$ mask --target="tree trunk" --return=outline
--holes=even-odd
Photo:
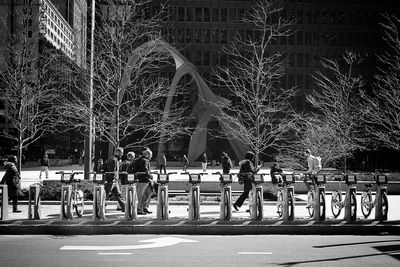
[[[18,146],[17,163],[17,168],[19,173],[21,173],[22,165],[22,148],[23,150],[22,143],[22,133],[19,134]]]

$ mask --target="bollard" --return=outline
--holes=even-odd
[[[72,196],[72,186],[70,185],[63,185],[61,191],[61,205],[60,216],[61,220],[71,220],[73,219],[72,202],[71,204]]]
[[[283,190],[283,200],[282,215],[282,219],[285,221],[292,221],[294,218],[294,186],[291,186],[287,185]]]
[[[317,185],[319,186],[315,186],[314,193],[314,213],[313,220],[318,221],[324,221],[326,216],[325,215],[325,186]]]
[[[262,185],[254,185],[253,183],[252,194],[253,194],[252,198],[251,209],[250,208],[251,215],[251,219],[254,220],[262,220],[263,218],[263,190]]]
[[[189,211],[188,209],[189,215],[189,220],[200,220],[200,186],[196,184],[194,185],[192,185],[190,189],[189,200]]]
[[[0,187],[0,220],[8,220],[8,208],[9,210],[8,203],[8,189],[6,184],[1,184]]]
[[[125,215],[125,220],[136,220],[137,218],[137,189],[136,184],[131,184],[133,185],[126,185],[126,196]]]
[[[104,187],[103,185],[96,185],[95,187],[94,185],[93,202],[93,220],[104,220],[105,218],[105,197],[106,199]]]
[[[232,219],[232,203],[231,190],[231,186],[226,184],[222,187],[221,194],[220,213],[220,219],[228,221]]]
[[[168,185],[166,184],[160,184],[158,188],[157,199],[157,219],[160,220],[168,220],[169,218],[169,209],[168,190]]]
[[[36,220],[41,218],[41,206],[40,189],[40,185],[36,184],[34,185],[30,185],[29,190],[28,212],[28,219],[31,220],[33,219]]]

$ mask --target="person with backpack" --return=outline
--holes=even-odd
[[[309,175],[305,175],[303,181],[309,191],[310,191],[313,189],[311,185],[308,182],[308,176],[311,175],[312,179],[313,179],[312,182],[315,183],[315,177],[318,172],[322,169],[321,162],[321,158],[316,156],[312,155],[310,150],[306,148],[305,152],[305,156],[307,160],[307,164],[308,168],[306,174],[310,174]]]
[[[121,195],[121,192],[118,181],[119,179],[119,173],[121,169],[122,165],[121,160],[123,153],[123,148],[119,147],[117,148],[116,148],[113,156],[107,161],[104,170],[105,174],[106,172],[104,187],[106,196],[111,193],[113,194],[114,198],[116,198],[121,208],[122,212],[124,212],[125,208],[125,203]]]
[[[221,158],[221,163],[223,171],[223,174],[229,174],[230,172],[231,167],[232,169],[232,163],[230,158],[225,151],[224,153],[223,151]]]
[[[260,168],[260,167],[255,168],[253,164],[254,158],[254,153],[250,151],[248,151],[245,155],[245,159],[239,162],[240,168],[238,178],[239,176],[239,180],[242,180],[244,185],[244,190],[243,192],[233,205],[233,208],[237,211],[239,211],[239,209],[242,205],[246,198],[248,198],[250,192],[252,188],[252,184],[251,177],[250,175],[242,175],[245,174],[254,174],[258,172]]]
[[[151,214],[152,212],[148,210],[150,200],[150,196],[153,190],[153,182],[151,173],[151,168],[150,161],[152,157],[152,151],[147,148],[142,152],[142,155],[137,159],[136,164],[136,172],[141,174],[137,174],[138,180],[137,189],[138,201],[137,214],[142,215]]]

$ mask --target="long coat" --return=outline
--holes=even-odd
[[[3,184],[7,184],[8,188],[8,193],[10,197],[17,196],[20,189],[20,175],[17,169],[15,164],[10,162],[6,162],[8,163],[5,163],[6,171],[0,183]]]

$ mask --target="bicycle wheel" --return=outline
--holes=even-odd
[[[331,210],[334,217],[335,218],[336,218],[340,215],[341,211],[342,195],[336,190],[334,191],[333,192],[331,198]]]
[[[223,219],[228,220],[230,219],[231,209],[231,205],[228,203],[230,203],[229,198],[229,192],[226,190],[225,189],[224,195],[224,199],[225,207],[224,205],[225,218]]]
[[[257,191],[256,201],[257,207],[257,218],[260,220],[262,220],[263,214],[262,200],[261,191]]]
[[[278,217],[281,218],[283,214],[283,195],[281,191],[278,191],[277,196],[277,209]]]
[[[382,217],[386,219],[387,219],[388,211],[388,203],[387,194],[386,192],[382,192],[381,198],[382,208]]]
[[[62,209],[63,217],[68,219],[69,218],[68,209],[68,190],[64,189],[63,193],[63,197],[64,196],[62,201],[63,201]]]
[[[368,218],[369,214],[370,215],[372,208],[372,195],[370,191],[364,191],[361,197],[361,210],[364,216],[364,218]]]
[[[325,194],[321,191],[320,190],[319,197],[319,209],[320,213],[319,214],[320,218],[319,218],[320,220],[325,219],[325,213],[326,209],[325,200]]]
[[[165,203],[165,191],[161,189],[160,190],[160,205],[161,217],[163,220],[166,216],[166,213],[165,208],[166,210]]]
[[[192,202],[193,210],[193,219],[198,219],[198,203],[197,194],[197,190],[193,190],[192,192],[193,196]]]
[[[290,191],[288,193],[288,219],[290,220],[294,220],[294,202],[293,193],[294,192]]]
[[[75,199],[74,204],[76,213],[78,217],[81,217],[83,215],[84,211],[84,200],[83,191],[81,190],[77,190],[75,193]]]
[[[310,217],[313,217],[314,215],[314,193],[310,191],[308,193],[307,207],[308,211]]]

